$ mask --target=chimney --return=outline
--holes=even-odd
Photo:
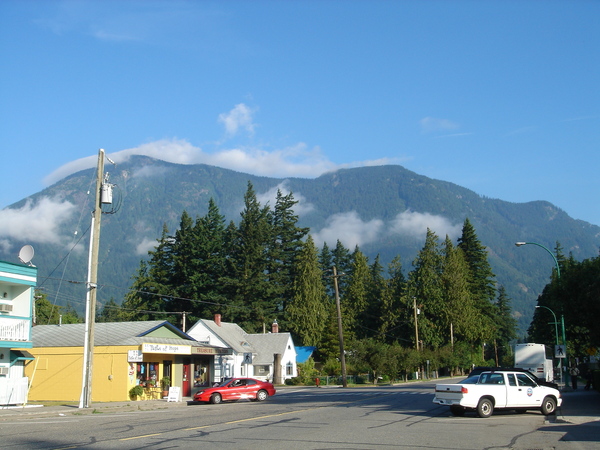
[[[278,325],[277,320],[274,320],[273,324],[272,325],[272,333],[278,333],[279,328]]]
[[[215,314],[214,317],[214,321],[216,324],[216,325],[220,327],[221,325],[221,315],[219,314]]]

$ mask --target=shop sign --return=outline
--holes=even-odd
[[[160,344],[142,343],[142,352],[147,353],[153,353],[174,354],[189,355],[191,352],[191,346],[179,345],[164,344]]]
[[[139,350],[128,350],[128,362],[143,362],[143,352]]]
[[[232,354],[233,350],[229,348],[207,347],[193,347],[192,350],[192,354],[216,355],[230,354]]]

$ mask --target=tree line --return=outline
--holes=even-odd
[[[509,342],[516,337],[516,324],[511,315],[510,301],[502,286],[496,287],[495,278],[487,259],[487,250],[480,242],[470,221],[465,219],[461,235],[455,243],[447,235],[443,241],[431,230],[427,230],[424,245],[406,275],[399,255],[384,268],[378,255],[372,262],[358,247],[349,250],[338,240],[333,248],[326,243],[317,248],[308,228],[300,227],[293,207],[297,202],[291,193],[278,192],[273,206],[259,204],[252,184],[248,183],[239,223],[227,223],[212,198],[205,216],[193,218],[184,210],[177,230],[172,234],[165,225],[148,260],[141,261],[130,290],[121,306],[111,300],[100,313],[99,320],[145,320],[168,319],[179,325],[179,317],[185,313],[188,323],[211,318],[217,313],[226,321],[237,323],[247,332],[260,332],[277,320],[281,330],[292,332],[295,344],[317,347],[316,357],[330,374],[339,371],[339,342],[333,271],[336,267],[344,337],[350,368],[393,376],[414,371],[428,360],[433,369],[447,367],[460,370],[491,359],[494,365],[511,356]]]

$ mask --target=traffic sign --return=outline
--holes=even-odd
[[[559,345],[555,345],[555,358],[565,358],[566,356],[566,350],[565,345],[561,344]]]
[[[252,364],[252,354],[253,353],[247,352],[243,354],[243,364]]]

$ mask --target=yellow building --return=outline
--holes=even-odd
[[[141,399],[162,398],[161,380],[168,376],[172,386],[179,387],[183,397],[191,396],[194,390],[195,374],[202,373],[207,381],[213,379],[215,355],[230,354],[231,350],[202,344],[166,321],[96,323],[94,334],[94,352],[92,370],[92,402],[126,401],[130,399],[129,390],[138,384],[143,387],[144,393]],[[31,388],[29,394],[29,401],[79,401],[82,389],[85,324],[64,324],[60,325],[39,325],[32,328],[33,347],[28,349],[35,359],[26,366],[26,375],[30,378]]]

